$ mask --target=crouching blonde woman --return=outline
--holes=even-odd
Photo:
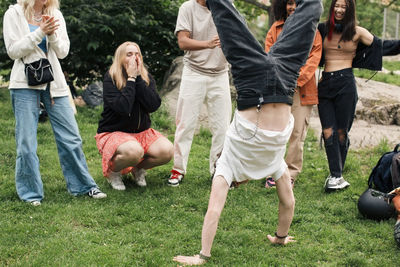
[[[104,77],[103,90],[104,109],[101,116],[97,133],[95,137],[99,151],[102,156],[103,173],[114,190],[126,190],[125,186],[120,175],[132,172],[134,179],[139,186],[146,186],[145,170],[150,168],[168,163],[173,155],[173,144],[159,132],[151,128],[150,113],[154,112],[161,106],[161,100],[156,90],[156,85],[154,79],[148,72],[143,63],[143,58],[139,46],[133,42],[125,42],[118,47],[115,53],[112,65]]]

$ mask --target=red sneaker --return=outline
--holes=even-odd
[[[171,170],[171,175],[168,180],[168,185],[170,186],[177,187],[182,182],[184,175],[179,172],[175,170]]]

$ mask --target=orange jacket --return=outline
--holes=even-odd
[[[309,105],[318,104],[318,93],[315,75],[316,70],[320,61],[322,52],[322,39],[320,34],[317,29],[313,45],[308,58],[304,66],[300,69],[299,76],[297,81],[297,85],[300,89],[300,97],[302,105]],[[265,51],[269,52],[270,48],[276,41],[283,28],[284,22],[285,21],[281,20],[273,23],[267,34],[265,41]]]

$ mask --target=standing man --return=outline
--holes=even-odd
[[[220,41],[210,11],[206,8],[206,0],[188,0],[180,7],[175,31],[180,49],[184,50],[184,63],[176,114],[176,128],[174,146],[174,165],[167,183],[171,186],[178,186],[186,173],[187,163],[195,129],[203,102],[207,103],[209,125],[212,135],[212,143],[209,157],[210,173],[214,174],[214,165],[223,146],[226,131],[229,126],[232,112],[228,71],[228,64],[220,47]]]

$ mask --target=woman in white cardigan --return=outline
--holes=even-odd
[[[37,154],[37,127],[40,107],[38,103],[43,102],[48,113],[57,145],[60,163],[67,185],[68,191],[73,195],[87,194],[94,198],[103,198],[107,195],[102,193],[89,173],[82,147],[82,142],[74,115],[68,99],[69,95],[69,89],[65,80],[58,58],[62,59],[68,55],[70,44],[66,29],[64,18],[58,8],[59,4],[58,0],[17,0],[17,4],[11,5],[4,15],[3,32],[7,52],[10,58],[14,60],[9,86],[16,123],[15,131],[17,152],[15,175],[17,192],[21,200],[28,202],[35,206],[40,205],[44,195],[42,182],[39,169],[39,162]],[[36,86],[29,86],[24,71],[24,63],[30,63],[38,60],[42,58],[47,58],[52,66],[55,80],[49,83]]]

